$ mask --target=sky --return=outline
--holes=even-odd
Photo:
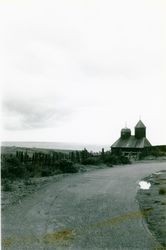
[[[0,64],[2,71],[1,77],[2,89],[1,99],[2,107],[2,141],[48,141],[105,144],[111,144],[119,137],[121,128],[126,124],[134,133],[134,128],[140,117],[147,128],[147,137],[153,145],[166,144],[166,118],[165,114],[166,100],[165,96],[166,90],[166,19],[165,15],[166,9],[166,4],[164,0],[102,0],[60,0],[50,0],[44,1],[40,0],[0,0],[1,46],[1,53]]]

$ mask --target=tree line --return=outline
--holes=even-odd
[[[47,153],[39,152],[35,152],[31,153],[27,151],[18,151],[14,154],[4,154],[1,156],[2,162],[1,167],[2,165],[1,172],[2,178],[8,178],[12,179],[17,178],[31,177],[48,176],[63,173],[75,173],[79,171],[80,165],[96,165],[104,163],[110,166],[118,164],[124,164],[129,163],[128,159],[120,154],[119,155],[115,155],[108,151],[105,152],[104,149],[99,153],[94,154],[93,152],[89,152],[85,149],[80,151],[73,151],[66,153],[61,152],[51,151]]]

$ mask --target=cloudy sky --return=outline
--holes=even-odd
[[[3,120],[2,140],[77,142],[83,143],[112,144],[119,136],[120,130],[126,123],[132,130],[140,117],[147,127],[147,136],[152,144],[166,144],[166,118],[165,114],[166,102],[166,78],[165,74],[166,64],[166,4],[164,0],[102,0],[49,0],[45,1],[37,0],[1,0],[0,5],[1,39],[1,69],[3,69],[2,80],[2,110]]]

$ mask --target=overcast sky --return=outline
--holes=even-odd
[[[165,114],[166,102],[166,78],[165,74],[166,64],[166,4],[164,0],[80,0],[49,0],[45,1],[37,0],[1,0],[0,6],[1,38],[2,48],[1,55],[1,69],[3,69],[2,82],[4,83],[2,88],[3,140],[76,142],[83,143],[111,144],[119,137],[121,128],[125,126],[125,121],[132,131],[140,116],[147,127],[147,137],[152,144],[166,144],[166,118]]]

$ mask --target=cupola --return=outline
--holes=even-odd
[[[121,138],[124,139],[129,138],[131,135],[131,130],[128,128],[125,128],[121,129]]]
[[[135,127],[135,137],[138,139],[145,137],[146,137],[146,128],[142,121],[140,120],[139,120]]]

